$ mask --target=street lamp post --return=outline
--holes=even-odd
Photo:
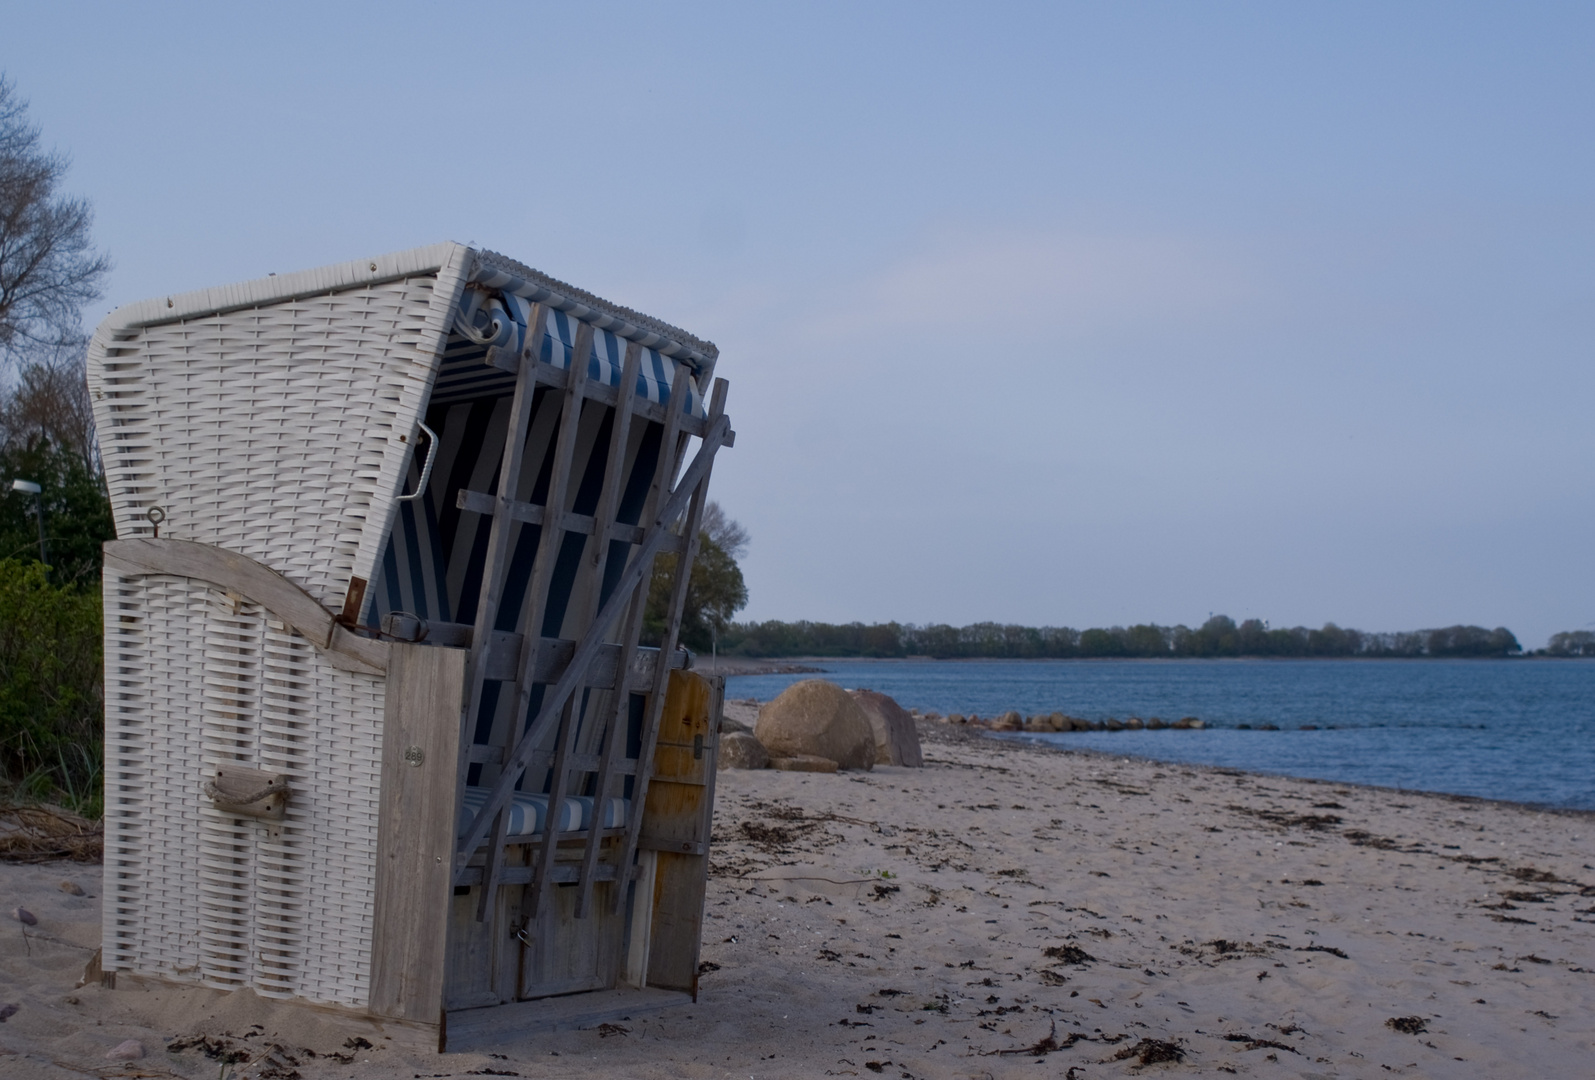
[[[34,498],[39,538],[40,560],[48,569],[49,563],[46,542],[46,534],[42,501],[42,489],[39,484],[21,479],[14,479],[12,485],[12,490],[27,494],[31,494]]]

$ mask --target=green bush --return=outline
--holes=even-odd
[[[0,775],[25,798],[54,799],[89,817],[99,817],[102,804],[102,602],[98,589],[51,585],[41,563],[0,559]]]

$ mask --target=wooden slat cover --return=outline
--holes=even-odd
[[[567,671],[546,695],[540,712],[492,788],[485,806],[480,808],[456,848],[456,867],[463,868],[472,852],[482,843],[494,817],[509,799],[536,746],[580,682],[598,650],[605,644],[603,638],[643,577],[651,570],[652,561],[670,532],[663,523],[649,530],[649,538],[636,553],[600,612],[579,643]],[[667,524],[682,515],[699,484],[709,473],[713,458],[730,426],[722,415],[715,422],[658,520]]]
[[[460,736],[459,714],[465,688],[466,653],[462,650],[399,643],[391,648],[384,721],[372,954],[371,1012],[381,1016],[435,1023],[443,1005],[446,939],[450,900],[455,806],[454,783]]]
[[[654,894],[654,914],[649,946],[647,983],[651,986],[696,993],[708,861],[707,848],[711,824],[718,722],[724,679],[711,680],[690,672],[671,672],[661,719],[655,775],[647,792],[642,833],[661,849],[672,843],[692,842],[703,845],[701,854],[686,854],[668,850],[658,850]]]

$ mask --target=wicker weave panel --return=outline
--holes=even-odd
[[[90,354],[91,383],[118,537],[152,536],[146,510],[157,504],[167,513],[161,535],[205,542],[240,552],[274,567],[331,606],[340,605],[351,575],[370,579],[412,446],[409,440],[435,374],[462,269],[451,265],[443,271],[264,306],[97,335]]]
[[[368,999],[383,683],[379,679],[335,670],[309,643],[257,606],[204,583],[158,575],[125,578],[108,569],[105,579],[107,619],[107,855],[105,967],[228,989],[250,987],[264,996],[289,997],[361,1007]],[[285,821],[277,823],[225,815],[212,807],[200,788],[207,773],[223,761],[286,774],[292,791]]]

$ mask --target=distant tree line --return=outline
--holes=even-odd
[[[1238,623],[1220,614],[1197,628],[1148,624],[1080,630],[1064,627],[1029,627],[986,622],[962,627],[939,625],[785,622],[730,623],[720,636],[720,649],[724,654],[757,657],[823,656],[875,658],[925,656],[939,659],[1122,658],[1208,658],[1231,657],[1335,658],[1507,657],[1524,651],[1510,629],[1467,626],[1393,633],[1373,633],[1326,624],[1322,629],[1272,628],[1257,618]],[[1595,655],[1595,634],[1559,634],[1551,643],[1568,638],[1561,655]]]
[[[1595,658],[1595,632],[1584,630],[1553,634],[1543,651],[1544,655],[1559,657],[1584,657]]]

